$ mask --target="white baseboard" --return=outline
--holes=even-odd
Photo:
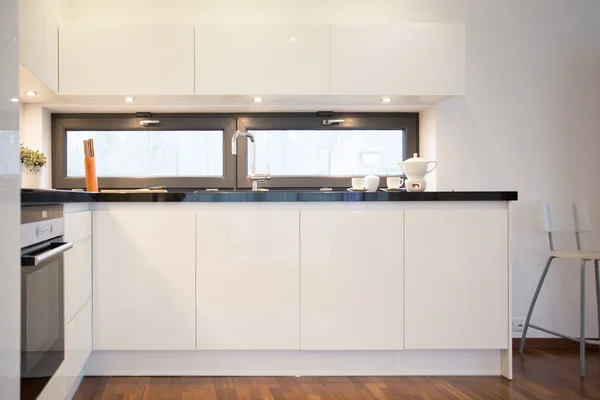
[[[295,376],[373,376],[396,375],[401,376],[480,375],[497,376],[501,375],[501,350],[421,350],[417,351],[94,351],[86,365],[85,376]]]

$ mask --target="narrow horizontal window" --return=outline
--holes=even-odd
[[[249,130],[255,136],[256,146],[256,172],[262,174],[269,173],[273,176],[326,177],[348,177],[372,174],[381,176],[400,175],[402,170],[395,164],[403,160],[405,144],[405,132],[401,130],[362,130]]]
[[[222,177],[224,172],[223,167],[223,130],[197,131],[66,131],[67,163],[67,177],[85,177],[83,141],[90,138],[94,140],[97,173],[99,177]]]

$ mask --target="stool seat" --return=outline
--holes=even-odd
[[[588,260],[600,260],[600,252],[587,251],[583,250],[556,250],[551,252],[551,256],[557,258],[571,259]]]

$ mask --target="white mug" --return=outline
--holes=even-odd
[[[369,192],[376,192],[378,188],[380,180],[381,179],[377,176],[373,175],[369,175],[364,178],[364,182],[365,188]]]
[[[364,178],[352,178],[352,188],[355,189],[359,189],[361,190],[365,188],[365,182]]]
[[[404,181],[402,178],[398,177],[387,177],[387,187],[393,189],[399,189]]]

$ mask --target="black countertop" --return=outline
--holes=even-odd
[[[179,192],[159,193],[97,193],[54,190],[36,190],[22,189],[21,194],[21,205],[61,203],[118,202],[261,202],[391,202],[414,201],[516,201],[519,193],[511,191],[463,191],[441,192],[389,192],[380,191],[372,193],[355,193],[346,191],[326,192],[312,191],[274,190],[266,192],[234,191],[186,193]]]

